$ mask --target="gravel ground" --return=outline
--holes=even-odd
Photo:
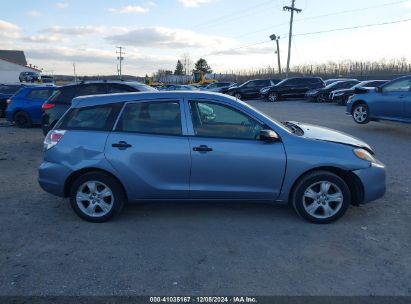
[[[388,190],[384,198],[365,206],[351,207],[343,218],[334,224],[316,225],[303,221],[287,206],[222,203],[192,204],[188,203],[150,203],[127,206],[121,216],[106,224],[93,224],[80,220],[72,211],[67,201],[42,192],[37,183],[37,170],[42,158],[42,135],[40,129],[21,129],[0,125],[0,295],[245,295],[411,295],[411,201],[410,197],[411,171],[410,157],[411,147],[411,125],[383,122],[359,126],[344,114],[344,108],[331,104],[315,104],[296,101],[272,103],[250,100],[251,104],[280,120],[293,120],[315,123],[347,132],[367,141],[375,149],[377,157],[388,166]]]

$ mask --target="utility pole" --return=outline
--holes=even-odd
[[[77,81],[76,66],[75,62],[74,61],[73,65],[74,79],[75,84]]]
[[[293,22],[294,16],[294,12],[301,13],[302,11],[301,9],[295,8],[295,0],[291,0],[292,2],[291,7],[289,6],[284,6],[283,9],[285,11],[289,11],[291,12],[290,23],[289,37],[288,52],[287,64],[286,77],[288,78],[289,73],[289,69],[291,54],[291,48],[292,34]]]
[[[124,59],[123,55],[125,55],[125,52],[123,51],[124,47],[120,46],[116,47],[116,48],[120,50],[116,51],[116,53],[120,55],[118,57],[117,55],[118,62],[119,60],[118,69],[119,77],[121,80],[122,76],[122,62]]]
[[[279,77],[280,75],[280,78],[282,73],[281,68],[280,54],[279,41],[280,37],[275,35],[276,34],[272,34],[271,36],[270,34],[270,39],[274,41],[275,40],[276,42],[277,51],[276,49],[278,64]]]

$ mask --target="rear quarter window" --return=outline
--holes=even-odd
[[[68,113],[63,117],[57,128],[68,130],[86,130],[107,131],[111,130],[114,124],[116,118],[122,106],[122,103],[118,103],[114,104],[110,104],[97,106],[78,108],[70,109]]]
[[[52,92],[48,89],[45,89],[41,90],[34,90],[30,91],[27,95],[28,98],[35,99],[45,99],[49,98]]]
[[[50,103],[59,104],[71,104],[71,102],[74,96],[75,91],[75,87],[73,86],[69,86],[71,87],[64,87],[57,89],[54,93],[50,98],[48,102]]]

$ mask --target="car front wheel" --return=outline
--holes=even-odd
[[[342,217],[345,213],[350,203],[350,191],[345,181],[335,174],[327,171],[314,171],[302,177],[295,186],[292,196],[292,203],[295,210],[298,214],[309,222],[322,224],[332,222]]]
[[[367,105],[363,103],[358,103],[360,104],[355,105],[353,109],[352,114],[354,121],[359,124],[365,124],[369,122],[370,121],[369,114],[369,110]]]
[[[97,223],[100,222],[105,222],[120,212],[124,204],[125,196],[122,188],[118,181],[113,177],[107,174],[99,172],[91,172],[83,175],[76,179],[70,190],[70,202],[73,209],[78,216],[88,221]]]
[[[270,94],[269,92],[268,99],[271,102],[277,102],[279,99],[279,97],[277,93],[273,92],[271,92]]]
[[[242,99],[242,95],[239,93],[235,93],[234,96],[236,99],[241,100]]]

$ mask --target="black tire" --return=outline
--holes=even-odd
[[[3,118],[5,115],[5,109],[4,108],[0,106],[0,118]]]
[[[271,102],[275,102],[279,101],[279,97],[278,93],[274,92],[270,92],[268,95],[268,101]]]
[[[237,93],[239,92],[233,94],[233,96],[237,99],[242,100],[242,96],[241,93]]]
[[[360,103],[355,104],[352,109],[352,116],[354,121],[359,124],[367,124],[370,120],[369,114],[369,110],[368,106],[364,103],[360,102]]]
[[[30,117],[27,112],[22,111],[18,111],[14,116],[14,121],[17,127],[22,128],[31,128],[32,126],[32,122]]]
[[[351,200],[351,193],[345,181],[334,173],[327,171],[315,171],[308,173],[299,179],[295,185],[291,197],[291,202],[297,214],[309,222],[320,224],[330,223],[340,218],[344,215],[350,204]],[[334,213],[330,216],[325,216],[326,210],[322,205],[332,205],[328,202],[318,203],[313,200],[312,204],[317,204],[315,212],[320,211],[315,217],[306,210],[304,199],[305,201],[304,195],[311,186],[320,183],[319,190],[321,187],[321,182],[327,182],[332,184],[329,189],[338,189],[338,192],[342,194],[342,201],[339,206],[337,202],[335,205],[335,209],[332,209]],[[308,208],[312,205],[310,204]]]
[[[77,178],[72,185],[70,191],[70,202],[71,206],[77,215],[83,219],[90,222],[99,223],[107,221],[116,215],[120,213],[124,205],[126,199],[125,194],[121,185],[115,178],[108,174],[101,172],[89,172]],[[109,188],[113,196],[112,202],[110,202],[111,208],[108,212],[102,215],[91,216],[81,210],[77,202],[77,194],[81,187],[86,183],[93,181],[104,184]],[[94,207],[96,211],[100,207]]]
[[[319,95],[318,94],[317,101],[318,102],[327,102],[328,100],[327,95],[323,93]]]

